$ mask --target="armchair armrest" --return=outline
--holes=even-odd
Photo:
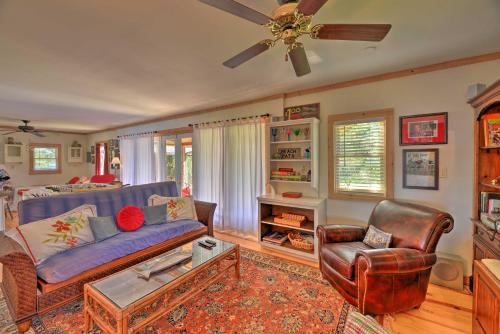
[[[208,230],[208,234],[213,237],[213,220],[214,214],[217,204],[213,203],[206,202],[200,201],[195,200],[195,207],[198,219],[200,222],[207,226]]]
[[[358,300],[358,308],[362,314],[381,314],[401,312],[420,306],[425,299],[432,266],[436,261],[436,255],[413,249],[401,248],[388,248],[384,249],[375,249],[358,251],[355,260],[357,280]]]
[[[328,243],[341,242],[347,242],[362,241],[364,237],[366,232],[366,228],[364,227],[352,225],[319,225],[316,232],[320,243],[320,245]]]
[[[37,277],[34,264],[29,256],[17,242],[6,236],[0,233],[0,262],[2,265],[2,272],[3,276],[2,287],[9,309],[14,320],[18,324],[29,321],[31,317],[35,315],[37,311],[36,303],[37,291]]]
[[[415,249],[399,248],[386,248],[382,249],[361,250],[357,252],[355,261],[358,263],[359,272],[365,271],[370,275],[375,274],[379,275],[384,274],[397,274],[423,271],[432,267],[436,262],[437,258],[434,253],[429,254]]]

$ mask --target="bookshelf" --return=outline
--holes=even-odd
[[[325,199],[309,197],[295,198],[288,198],[277,195],[268,195],[258,196],[258,229],[259,243],[263,247],[278,251],[309,260],[318,261],[318,240],[315,232],[318,226],[326,224],[326,203]],[[299,232],[312,237],[314,249],[310,250],[302,249],[295,247],[287,240],[281,244],[273,244],[262,239],[273,231],[284,232]],[[273,218],[283,213],[289,213],[307,216],[307,221],[300,228],[274,222]]]
[[[500,196],[500,147],[487,145],[485,138],[485,119],[489,118],[493,114],[500,114],[500,79],[468,102],[474,107],[474,180],[472,221],[473,225],[473,256],[475,260],[480,260],[484,258],[500,258],[500,234],[485,222],[484,207],[482,210],[482,193],[493,193],[492,197]],[[499,178],[497,183],[491,181]]]
[[[269,183],[274,186],[287,185],[292,185],[309,186],[312,193],[317,195],[318,183],[318,179],[319,156],[318,152],[319,134],[319,120],[315,118],[308,118],[293,120],[267,123],[268,146],[266,166]]]

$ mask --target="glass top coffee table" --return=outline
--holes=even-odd
[[[144,262],[99,280],[84,285],[84,302],[85,332],[89,332],[96,324],[105,333],[132,333],[164,315],[180,304],[191,298],[227,273],[232,267],[235,271],[236,278],[239,279],[240,252],[238,245],[208,237],[203,237]],[[210,250],[198,245],[198,241],[208,239],[216,241],[216,246]],[[148,275],[150,270],[158,269],[178,261],[182,261],[167,268]]]

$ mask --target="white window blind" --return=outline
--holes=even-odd
[[[359,193],[367,195],[382,196],[386,196],[386,138],[385,134],[386,130],[386,121],[382,118],[375,119],[365,119],[349,121],[338,121],[334,123],[334,135],[335,191],[339,193]]]

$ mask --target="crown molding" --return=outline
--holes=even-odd
[[[172,115],[154,118],[138,122],[135,122],[119,126],[88,132],[86,134],[95,134],[110,131],[114,131],[126,128],[168,120],[178,119],[208,113],[264,102],[279,99],[283,99],[312,94],[327,91],[339,89],[398,78],[442,70],[479,63],[492,61],[500,59],[500,52],[496,52],[457,59],[397,71],[389,72],[346,81],[336,82],[311,88],[299,90],[257,98],[236,103],[218,106],[205,109]]]

